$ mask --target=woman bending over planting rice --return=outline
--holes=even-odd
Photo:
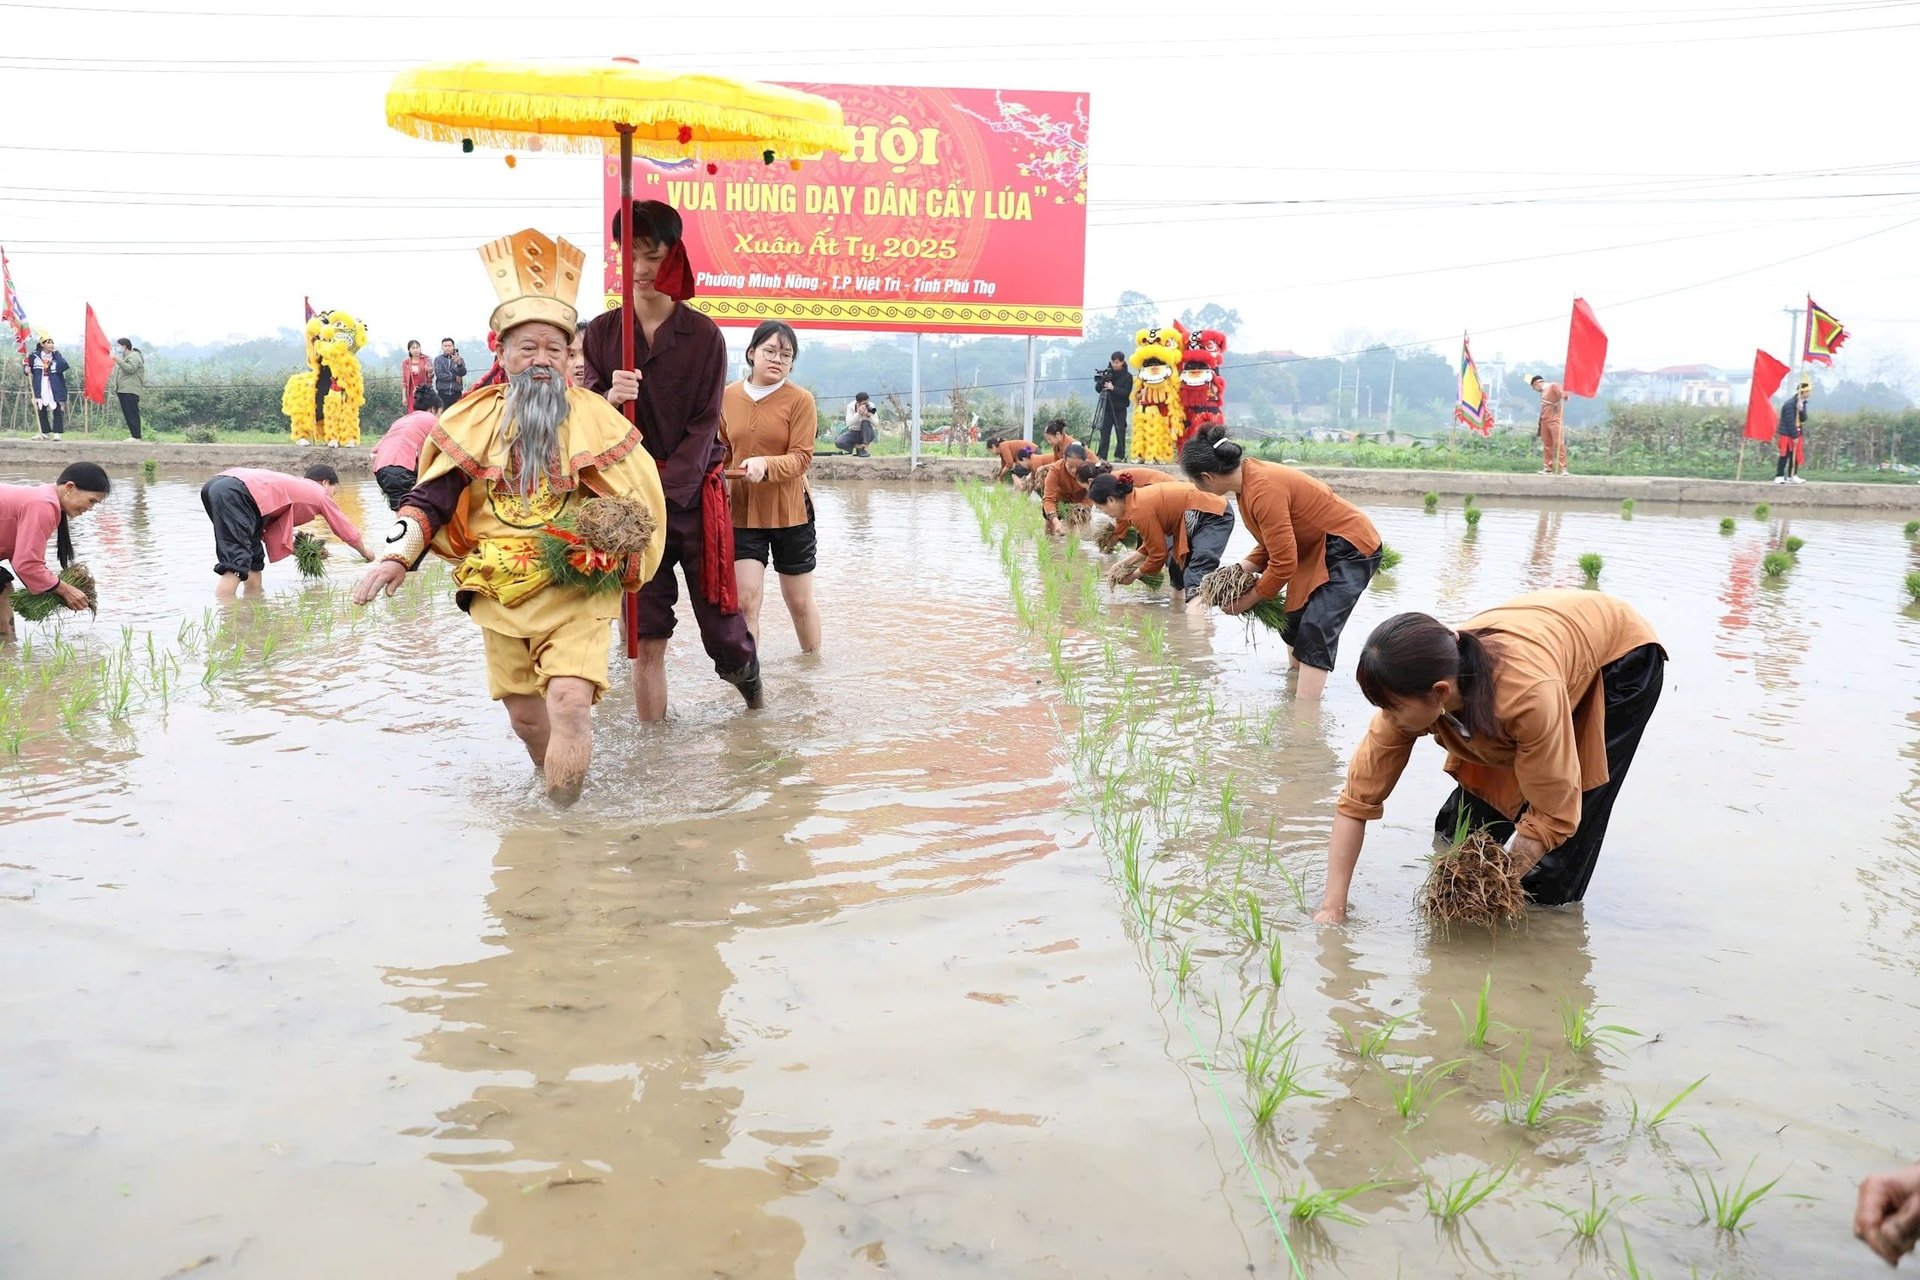
[[[64,607],[75,610],[91,607],[84,590],[58,576],[45,564],[48,540],[55,540],[57,562],[63,571],[73,564],[75,555],[70,532],[70,520],[91,510],[108,496],[111,484],[103,468],[89,461],[67,465],[53,484],[34,486],[0,485],[0,640],[14,638],[13,584],[17,579],[29,593],[54,593]]]
[[[1320,923],[1342,923],[1367,822],[1379,819],[1419,737],[1431,735],[1448,751],[1445,767],[1458,784],[1434,820],[1437,835],[1482,828],[1508,848],[1530,899],[1549,906],[1580,901],[1586,891],[1618,793],[1661,692],[1666,655],[1649,623],[1624,602],[1596,591],[1558,590],[1526,594],[1469,619],[1457,632],[1423,613],[1400,614],[1377,626],[1361,652],[1356,678],[1366,699],[1379,709],[1350,762],[1346,783],[1337,801]]]
[[[1218,567],[1234,524],[1225,500],[1179,482],[1140,485],[1125,471],[1095,476],[1087,489],[1092,504],[1114,520],[1121,536],[1131,528],[1139,531],[1142,544],[1114,566],[1113,581],[1123,584],[1167,570],[1173,600],[1185,603],[1190,612],[1204,612],[1207,606],[1198,596],[1199,582]]]
[[[1244,563],[1259,578],[1254,588],[1221,609],[1232,616],[1245,613],[1259,601],[1275,599],[1284,587],[1287,623],[1281,634],[1289,649],[1290,665],[1300,670],[1295,694],[1302,700],[1319,700],[1335,663],[1340,635],[1354,606],[1380,564],[1382,541],[1366,513],[1337,495],[1325,484],[1291,467],[1244,457],[1241,446],[1226,438],[1223,425],[1203,429],[1182,448],[1181,467],[1196,486],[1208,494],[1236,496],[1241,515],[1257,546]]]
[[[1068,447],[1064,459],[1059,463],[1047,468],[1042,494],[1042,510],[1047,533],[1059,534],[1062,530],[1059,508],[1063,505],[1074,506],[1086,504],[1089,500],[1086,484],[1080,477],[1080,469],[1102,461],[1077,442]]]
[[[748,376],[727,386],[723,394],[721,431],[735,543],[735,570],[741,609],[757,645],[766,568],[770,558],[802,652],[816,652],[821,645],[821,622],[811,581],[817,560],[815,513],[807,482],[817,425],[815,398],[788,378],[797,354],[797,335],[785,322],[766,321],[756,329],[745,352]]]

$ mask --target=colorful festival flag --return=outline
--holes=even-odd
[[[1837,318],[1820,307],[1808,295],[1807,302],[1807,319],[1803,357],[1803,361],[1831,366],[1833,356],[1851,335]]]
[[[112,347],[90,304],[87,304],[85,320],[84,394],[92,403],[104,405],[109,376],[114,366]]]
[[[0,319],[13,328],[18,350],[23,360],[29,355],[31,326],[27,318],[13,282],[4,249],[0,249]]]
[[[1773,358],[1762,350],[1756,350],[1744,434],[1747,439],[1770,440],[1774,437],[1777,422],[1770,400],[1790,371],[1788,365]]]
[[[1456,406],[1455,419],[1483,435],[1490,435],[1495,425],[1494,417],[1470,351],[1467,335],[1463,334],[1463,339],[1459,383],[1459,400]]]
[[[1608,340],[1589,304],[1582,297],[1574,300],[1563,383],[1567,394],[1590,398],[1597,396],[1604,368]]]
[[[303,324],[303,332],[304,330],[304,324],[314,318],[315,312],[311,305],[310,297],[303,296],[304,311]]]

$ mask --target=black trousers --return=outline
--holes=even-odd
[[[376,470],[373,476],[393,511],[399,511],[401,500],[416,486],[416,474],[413,468],[395,465],[390,465]]]
[[[1169,536],[1167,571],[1174,586],[1185,592],[1185,598],[1190,600],[1204,578],[1218,568],[1234,527],[1234,517],[1231,511],[1219,514],[1190,510],[1184,513],[1188,545],[1188,558],[1182,563],[1173,558],[1174,539]]]
[[[118,393],[117,398],[131,439],[141,439],[141,419],[139,406],[140,396],[134,393]]]
[[[64,406],[54,406],[50,408],[45,406],[37,406],[40,434],[44,436],[50,434],[62,434],[64,430]],[[48,426],[51,419],[51,427]]]
[[[1103,459],[1116,460],[1125,460],[1128,452],[1128,406],[1123,402],[1117,405],[1103,395],[1101,399],[1097,454]],[[1117,444],[1117,452],[1109,452],[1109,443]]]
[[[215,573],[235,573],[243,583],[251,574],[263,571],[266,563],[263,541],[264,523],[261,513],[245,483],[233,476],[217,475],[208,481],[201,490],[203,506],[213,526],[216,548]]]
[[[1541,905],[1562,905],[1582,900],[1599,855],[1613,807],[1646,726],[1660,698],[1664,681],[1665,653],[1658,645],[1645,645],[1600,669],[1605,699],[1605,734],[1609,780],[1582,795],[1581,820],[1572,838],[1546,854],[1525,877],[1522,884],[1531,898]],[[1516,824],[1480,798],[1457,786],[1439,811],[1435,823],[1436,835],[1451,840],[1463,815],[1471,829],[1488,829],[1490,836],[1504,843],[1514,834]]]

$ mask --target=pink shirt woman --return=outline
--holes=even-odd
[[[0,567],[0,639],[13,637],[12,585],[16,577],[29,593],[57,591],[68,608],[86,608],[86,596],[77,588],[63,582],[45,560],[49,539],[56,543],[58,563],[64,568],[75,560],[69,528],[70,519],[88,511],[108,496],[111,482],[98,464],[83,462],[68,465],[55,483],[41,486],[0,485],[0,560],[12,568]]]

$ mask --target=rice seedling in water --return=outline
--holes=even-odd
[[[1671,1118],[1674,1111],[1706,1081],[1708,1076],[1703,1075],[1682,1089],[1643,1121],[1641,1117],[1637,1100],[1629,1093],[1631,1108],[1629,1130],[1630,1134],[1643,1128],[1650,1133],[1657,1133],[1660,1126]]]
[[[1357,1036],[1352,1028],[1343,1028],[1343,1035],[1351,1052],[1364,1061],[1379,1061],[1390,1045],[1393,1036],[1409,1019],[1409,1015],[1399,1015]]]
[[[1755,1206],[1771,1192],[1784,1174],[1756,1187],[1749,1188],[1748,1181],[1757,1160],[1757,1155],[1749,1164],[1737,1182],[1724,1185],[1716,1181],[1711,1173],[1695,1174],[1692,1169],[1685,1170],[1695,1189],[1697,1202],[1703,1215],[1703,1221],[1712,1223],[1718,1230],[1730,1233],[1745,1230],[1747,1216]]]
[[[1215,608],[1233,604],[1255,588],[1260,577],[1240,561],[1215,570],[1202,579],[1198,589],[1199,598]],[[1241,616],[1275,631],[1284,630],[1286,620],[1286,611],[1283,599],[1277,598],[1258,600]]]
[[[1165,572],[1141,573],[1136,579],[1138,584],[1152,591],[1158,591],[1165,586]]]
[[[1920,602],[1920,571],[1910,571],[1905,576],[1904,583],[1913,601]]]
[[[1477,500],[1477,495],[1469,492],[1464,498],[1463,503],[1463,507],[1468,508],[1472,508],[1476,506]]]
[[[1493,928],[1500,923],[1516,920],[1524,914],[1528,898],[1510,852],[1484,830],[1463,831],[1457,833],[1453,847],[1435,854],[1420,894],[1421,911],[1429,919],[1445,925],[1468,924]]]
[[[1589,586],[1597,584],[1604,565],[1603,557],[1597,553],[1588,552],[1580,555],[1578,563]]]
[[[145,459],[141,465],[142,478],[149,483],[157,478],[158,465],[156,459]]]
[[[1753,514],[1756,519],[1766,520],[1770,515],[1770,504],[1763,502],[1756,505],[1753,511]]]
[[[1763,575],[1768,578],[1782,578],[1793,565],[1792,557],[1784,551],[1774,550],[1766,553],[1762,560]]]
[[[1270,978],[1276,988],[1284,986],[1285,968],[1283,942],[1282,938],[1276,935],[1270,944],[1267,960],[1267,969]]]
[[[1639,1037],[1641,1033],[1627,1027],[1615,1024],[1599,1025],[1592,1020],[1602,1006],[1597,1004],[1590,1009],[1577,1006],[1563,996],[1557,1002],[1564,1037],[1570,1049],[1580,1053],[1590,1045],[1617,1050],[1621,1047],[1617,1042],[1618,1037]]]
[[[1380,567],[1373,571],[1377,574],[1391,573],[1400,567],[1400,562],[1407,558],[1383,542],[1380,546]]]
[[[1732,517],[1723,517],[1719,523],[1719,529],[1722,534],[1732,534],[1736,528],[1736,520]]]
[[[1797,535],[1788,537],[1784,544],[1788,553],[1796,556],[1805,545],[1805,540]]]
[[[1450,1073],[1465,1063],[1465,1059],[1456,1059],[1419,1071],[1416,1066],[1409,1066],[1403,1072],[1389,1075],[1390,1095],[1396,1111],[1409,1126],[1418,1125],[1437,1104],[1460,1090],[1458,1086],[1436,1095],[1436,1090]]]
[[[1652,1280],[1652,1273],[1641,1269],[1638,1264],[1629,1239],[1623,1229],[1620,1233],[1621,1244],[1625,1255],[1622,1275],[1624,1280]]]
[[[1904,533],[1907,538],[1911,539],[1920,534],[1920,520],[1909,520],[1904,527]]]
[[[1630,497],[1622,501],[1621,506],[1621,513],[1624,519],[1631,519],[1636,507],[1636,501]]]
[[[1190,939],[1177,951],[1174,976],[1177,984],[1183,988],[1188,984],[1195,970],[1193,955],[1194,942]]]
[[[1423,505],[1426,512],[1430,514],[1436,511],[1441,497],[1437,492],[1429,491],[1423,496]]]
[[[1482,512],[1478,507],[1468,506],[1463,511],[1463,516],[1470,529],[1476,528],[1481,518]]]
[[[1158,658],[1165,654],[1166,629],[1163,622],[1155,618],[1145,618],[1140,625],[1140,634],[1150,656]]]
[[[1289,1215],[1292,1220],[1310,1224],[1324,1219],[1354,1226],[1364,1225],[1361,1218],[1345,1207],[1347,1202],[1369,1192],[1386,1188],[1396,1184],[1388,1182],[1369,1182],[1349,1187],[1309,1191],[1307,1183],[1303,1180],[1299,1191],[1291,1197]]]
[[[1546,1202],[1547,1206],[1565,1218],[1574,1236],[1584,1241],[1596,1240],[1609,1221],[1613,1219],[1621,1207],[1637,1203],[1647,1197],[1641,1196],[1611,1196],[1603,1203],[1599,1199],[1597,1182],[1590,1172],[1589,1199],[1585,1205],[1565,1205],[1551,1201]]]
[[[1549,1085],[1551,1058],[1543,1062],[1540,1075],[1531,1086],[1525,1082],[1531,1047],[1524,1045],[1520,1061],[1517,1065],[1501,1064],[1502,1114],[1507,1122],[1534,1128],[1561,1118],[1547,1117],[1546,1108],[1554,1099],[1574,1093],[1574,1089],[1567,1083]]]
[[[1511,1157],[1506,1166],[1497,1171],[1487,1168],[1443,1184],[1431,1179],[1423,1184],[1423,1196],[1430,1215],[1449,1225],[1459,1220],[1493,1194],[1507,1181],[1513,1166]]]
[[[1248,1078],[1253,1092],[1253,1117],[1257,1127],[1270,1127],[1281,1106],[1294,1097],[1323,1097],[1323,1092],[1306,1087],[1302,1082],[1305,1072],[1298,1063],[1298,1042],[1303,1032],[1295,1030],[1291,1036],[1282,1037],[1277,1031],[1262,1073]]]

